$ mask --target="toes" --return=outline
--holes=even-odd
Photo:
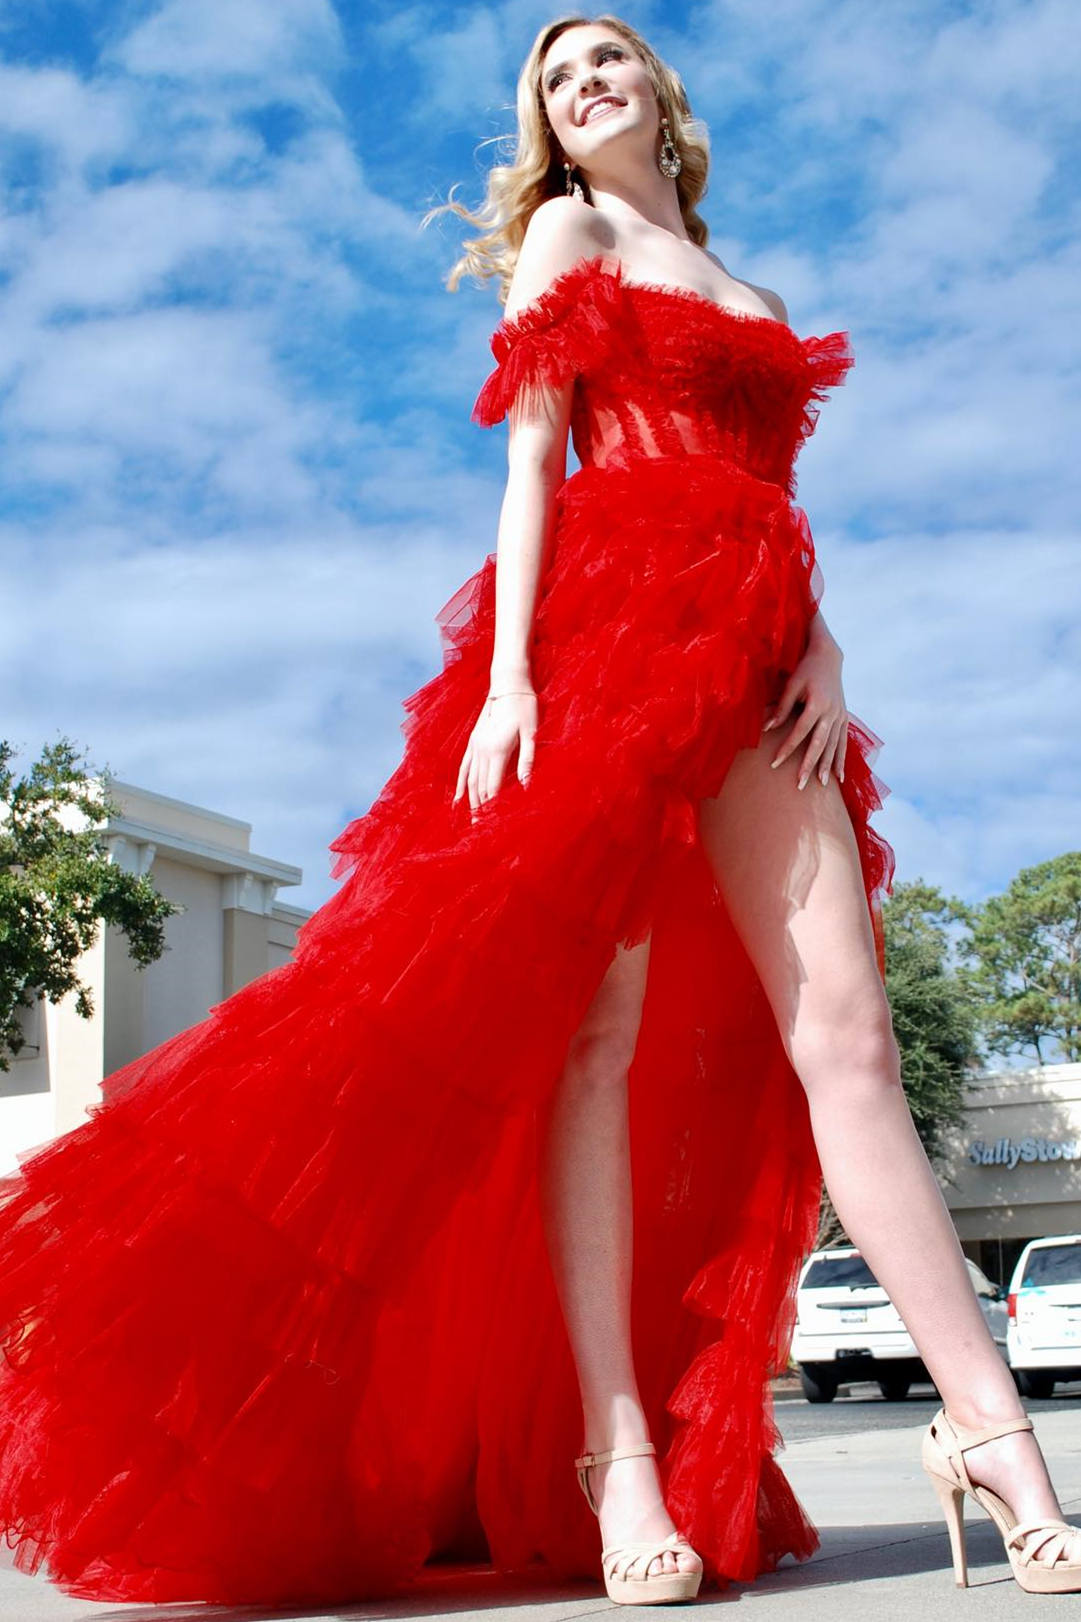
[[[684,1550],[666,1550],[652,1557],[643,1565],[642,1559],[635,1565],[634,1574],[640,1574],[647,1577],[667,1574],[694,1573],[700,1570],[700,1564],[693,1555]]]
[[[683,1550],[667,1551],[659,1558],[663,1560],[662,1572],[674,1574],[693,1574],[700,1569],[698,1560],[691,1554]]]

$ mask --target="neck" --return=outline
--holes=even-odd
[[[685,241],[690,240],[680,211],[675,181],[657,172],[655,176],[647,173],[630,179],[588,176],[591,201],[598,211],[610,217],[616,225],[632,231],[644,225],[653,226]]]

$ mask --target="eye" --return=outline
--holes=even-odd
[[[622,48],[613,44],[608,44],[599,48],[595,59],[599,63],[611,56],[622,60],[626,55]],[[563,70],[559,70],[547,80],[547,88],[549,92],[555,89],[561,80],[567,76]]]

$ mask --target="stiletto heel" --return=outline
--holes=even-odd
[[[962,1588],[968,1587],[968,1572],[964,1520],[964,1489],[931,1472],[930,1478],[942,1508],[948,1527],[956,1585]]]
[[[962,1457],[967,1450],[1015,1431],[1034,1430],[1029,1417],[971,1431],[954,1423],[943,1408],[934,1416],[923,1438],[920,1461],[930,1478],[947,1519],[957,1585],[967,1587],[968,1577],[963,1514],[963,1498],[966,1492],[986,1511],[1000,1533],[1015,1579],[1026,1592],[1069,1593],[1081,1591],[1081,1561],[1057,1559],[1065,1552],[1071,1539],[1081,1539],[1081,1531],[1058,1518],[1020,1522],[1007,1502],[996,1491],[972,1482]],[[1040,1561],[1035,1557],[1042,1551],[1049,1557]]]
[[[608,1596],[614,1603],[643,1604],[692,1600],[697,1596],[703,1573],[679,1571],[648,1575],[650,1561],[667,1551],[697,1553],[683,1535],[674,1531],[663,1539],[609,1546],[602,1549],[602,1571]],[[579,1483],[594,1514],[600,1515],[588,1478],[588,1471],[591,1466],[623,1458],[656,1453],[655,1445],[648,1441],[598,1453],[585,1453],[574,1461]],[[634,1575],[631,1569],[640,1563],[643,1575]]]

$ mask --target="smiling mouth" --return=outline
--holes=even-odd
[[[605,100],[591,105],[582,121],[583,125],[591,123],[624,105],[624,103],[613,100]]]

